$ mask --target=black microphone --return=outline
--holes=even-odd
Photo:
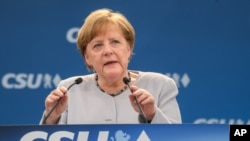
[[[42,123],[44,124],[53,111],[57,106],[61,100],[62,98],[63,97],[59,98],[58,100],[47,115],[48,116],[45,116]],[[82,78],[78,77],[80,78],[78,78],[73,82],[75,83],[73,83],[69,86],[68,86],[67,90],[69,91],[71,87],[75,85],[76,83],[77,85],[80,84],[82,82]]]
[[[136,104],[139,110],[139,121],[143,123],[149,123],[147,118],[143,110],[142,109],[142,108],[136,97],[134,97]],[[127,85],[131,92],[132,94],[133,92],[130,87],[129,82],[130,84],[130,79],[126,77],[124,77],[123,80],[123,82]]]

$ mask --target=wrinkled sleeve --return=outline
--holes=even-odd
[[[170,78],[165,78],[167,79],[163,81],[161,86],[162,88],[159,95],[158,100],[158,101],[156,104],[156,112],[154,117],[151,122],[152,123],[162,123],[175,124],[182,123],[181,115],[178,103],[176,98],[178,94],[178,90],[175,81]]]

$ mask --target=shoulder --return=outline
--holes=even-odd
[[[138,73],[138,77],[139,81],[140,79],[145,81],[146,80],[152,81],[163,82],[174,82],[173,79],[166,75],[158,72],[151,72],[137,71]]]
[[[165,74],[157,72],[153,72],[137,71],[133,71],[137,73],[138,73],[138,77],[136,81],[137,84],[141,84],[145,85],[145,84],[157,86],[163,86],[168,85],[170,87],[177,87],[175,81],[170,77]]]
[[[159,86],[162,85],[162,86],[166,85],[176,87],[176,84],[174,80],[170,77],[164,74],[157,72],[149,72],[143,71],[131,70],[130,72],[136,73],[138,76],[135,82],[136,84],[149,85],[155,85]]]
[[[174,80],[170,77],[164,74],[156,72],[149,72],[137,71],[138,75],[138,77],[136,81],[135,80],[135,85],[142,88],[146,89],[155,95],[157,95],[157,93],[161,95],[165,95],[165,94],[170,95],[175,95],[178,93],[178,89],[176,84]],[[163,92],[164,94],[162,94]]]

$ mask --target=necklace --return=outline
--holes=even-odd
[[[114,96],[112,97],[119,95],[120,94],[127,89],[128,86],[126,85],[120,90],[116,93],[111,94],[106,92],[106,91],[102,89],[98,83],[98,76],[97,73],[95,79],[97,87],[103,92],[110,95],[110,96]],[[131,79],[130,74],[128,71],[128,77],[130,81]]]

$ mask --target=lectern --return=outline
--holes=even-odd
[[[0,141],[229,141],[229,125],[221,124],[107,124],[109,125],[104,124],[96,125],[91,124],[89,125],[16,125],[18,126],[8,125],[0,126]]]

